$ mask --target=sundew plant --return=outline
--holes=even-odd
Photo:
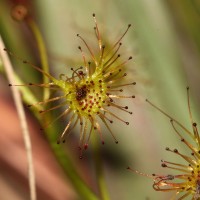
[[[28,64],[48,78],[49,82],[40,84],[36,83],[20,84],[9,84],[9,86],[22,86],[33,87],[33,86],[45,88],[58,92],[54,97],[46,99],[37,103],[28,105],[28,107],[37,107],[37,105],[44,105],[54,101],[63,100],[54,106],[46,109],[39,110],[39,113],[42,115],[48,112],[62,107],[67,106],[61,114],[51,121],[43,125],[45,129],[58,119],[70,116],[67,124],[57,140],[57,144],[65,141],[64,137],[70,133],[79,123],[80,126],[80,137],[79,141],[80,157],[82,159],[82,150],[88,148],[88,145],[91,134],[96,130],[100,137],[102,145],[105,143],[99,122],[98,123],[98,118],[102,121],[114,139],[115,143],[118,143],[108,123],[114,123],[109,117],[113,117],[129,126],[129,122],[125,121],[110,110],[109,107],[118,109],[128,113],[128,114],[132,114],[132,112],[128,111],[128,106],[122,106],[115,103],[115,99],[135,98],[135,95],[129,96],[123,95],[123,88],[130,85],[135,85],[136,82],[120,84],[120,80],[124,79],[127,75],[123,69],[127,62],[132,59],[131,55],[127,60],[121,62],[117,62],[120,57],[119,50],[122,44],[121,41],[131,26],[129,23],[128,27],[124,33],[111,48],[106,51],[107,48],[102,43],[101,34],[98,27],[95,14],[93,14],[95,25],[94,29],[99,49],[97,57],[86,41],[78,33],[77,35],[83,42],[90,54],[90,61],[87,61],[81,46],[78,47],[82,54],[83,60],[83,66],[76,68],[77,69],[71,68],[72,73],[70,77],[64,74],[60,74],[59,79],[57,79],[48,73],[36,66],[25,60],[21,60],[24,64]],[[8,53],[14,56],[14,54],[5,49]],[[13,9],[22,9],[17,7]]]
[[[187,128],[182,124],[178,121],[169,115],[164,111],[147,99],[146,101],[152,106],[169,118],[172,126],[176,134],[180,137],[180,141],[185,145],[187,149],[190,154],[186,154],[181,152],[176,148],[172,149],[166,146],[166,151],[173,153],[183,159],[184,163],[165,160],[161,160],[161,167],[173,170],[173,172],[165,175],[156,174],[154,173],[151,175],[145,174],[136,170],[135,171],[128,167],[127,169],[131,170],[140,175],[153,179],[153,189],[156,191],[167,192],[171,192],[173,196],[169,199],[179,199],[177,200],[185,199],[188,197],[193,200],[198,200],[200,197],[200,171],[199,169],[200,165],[199,156],[200,150],[200,146],[199,141],[200,143],[199,133],[196,121],[194,121],[190,106],[189,87],[187,87],[187,96],[189,116],[191,128]]]
[[[142,0],[79,1],[61,0],[56,1],[0,0],[0,105],[1,111],[0,132],[0,199],[60,200],[61,199],[113,200],[176,199],[192,199],[196,200],[200,198],[199,163],[199,140],[198,125],[199,119],[200,29],[200,3],[196,0],[161,1],[157,0],[150,1]],[[185,86],[189,86],[188,93],[188,107]],[[135,173],[126,170],[128,165]],[[171,124],[166,122],[166,116],[171,120]],[[158,166],[161,159],[162,169]],[[166,147],[167,152],[162,150]]]

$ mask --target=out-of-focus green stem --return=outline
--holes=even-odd
[[[80,177],[77,173],[76,170],[76,169],[73,164],[66,152],[66,150],[64,151],[61,145],[56,143],[57,136],[55,134],[59,128],[58,126],[54,125],[46,133],[46,135],[49,141],[49,143],[55,155],[57,160],[67,176],[70,180],[72,184],[81,198],[81,199],[88,200],[99,200],[99,199],[90,189]]]
[[[109,194],[107,188],[104,174],[103,169],[102,157],[99,145],[99,141],[95,134],[94,133],[92,138],[93,152],[93,156],[95,168],[96,176],[99,190],[100,194],[102,200],[110,200]]]
[[[29,16],[26,20],[27,24],[34,36],[36,40],[38,47],[40,57],[42,65],[42,70],[48,73],[49,73],[49,68],[47,54],[46,48],[44,42],[44,40],[40,31],[37,25],[34,20],[30,17]],[[44,88],[44,92],[43,97],[44,100],[49,98],[50,93],[49,88]],[[43,76],[43,81],[44,83],[48,83],[48,78],[45,76]]]

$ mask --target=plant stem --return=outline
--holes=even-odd
[[[76,171],[76,169],[73,164],[68,155],[67,154],[66,150],[63,150],[62,145],[55,142],[57,140],[57,136],[55,133],[56,131],[57,133],[59,129],[58,124],[54,124],[54,126],[48,129],[46,133],[46,135],[49,141],[49,143],[55,155],[57,160],[67,176],[70,180],[72,184],[78,193],[81,198],[81,199],[88,200],[99,200],[99,199],[91,190],[85,183]]]
[[[42,65],[42,69],[47,73],[49,73],[49,66],[48,61],[46,48],[44,42],[44,40],[40,31],[37,25],[34,20],[30,17],[27,17],[26,20],[26,22],[28,26],[33,34],[36,40],[38,47],[40,58]],[[48,99],[50,95],[50,93],[49,88],[44,88],[43,100]],[[44,76],[43,77],[43,83],[48,83],[48,77]]]
[[[100,194],[102,200],[110,200],[109,194],[107,188],[104,174],[103,169],[102,157],[99,144],[99,141],[96,135],[96,134],[91,134],[93,135],[92,137],[93,153],[95,169],[97,180],[99,190]],[[94,131],[92,132],[94,133]]]

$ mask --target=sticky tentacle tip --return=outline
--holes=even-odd
[[[58,139],[57,144],[60,144],[60,141]]]
[[[88,144],[85,144],[84,147],[85,150],[89,149],[88,148]]]

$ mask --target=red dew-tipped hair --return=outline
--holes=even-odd
[[[14,54],[10,51],[8,49],[4,48],[4,52],[5,51],[11,56],[21,61],[22,63],[30,65],[30,66],[38,71],[47,77],[51,80],[53,80],[51,81],[55,80],[55,78],[41,69],[37,66],[31,63],[30,62],[23,59]]]
[[[118,52],[122,44],[121,42],[123,38],[126,34],[131,26],[131,24],[129,24],[126,30],[122,35],[106,53],[105,51],[106,47],[102,43],[101,35],[99,30],[98,25],[95,14],[93,14],[93,18],[95,23],[95,28],[94,26],[95,33],[98,43],[98,45],[100,53],[98,58],[96,57],[92,49],[88,44],[84,38],[79,34],[77,34],[77,38],[78,36],[82,41],[88,50],[90,54],[90,56],[96,67],[96,68],[100,67],[103,62],[103,68],[106,70],[112,66],[120,56],[120,54],[117,55]],[[82,54],[83,59],[85,67],[86,67],[86,74],[89,70],[89,67],[86,60],[85,55],[80,45],[79,47],[78,47]],[[128,62],[126,61],[117,66],[118,69],[121,66],[126,64]],[[130,56],[128,60],[133,59]],[[109,58],[106,57],[110,56],[109,57]],[[116,47],[117,45],[117,49]]]
[[[153,179],[154,179],[156,175],[154,174],[151,175],[143,173],[137,170],[133,169],[132,169],[129,165],[126,169],[142,176],[143,176]]]

